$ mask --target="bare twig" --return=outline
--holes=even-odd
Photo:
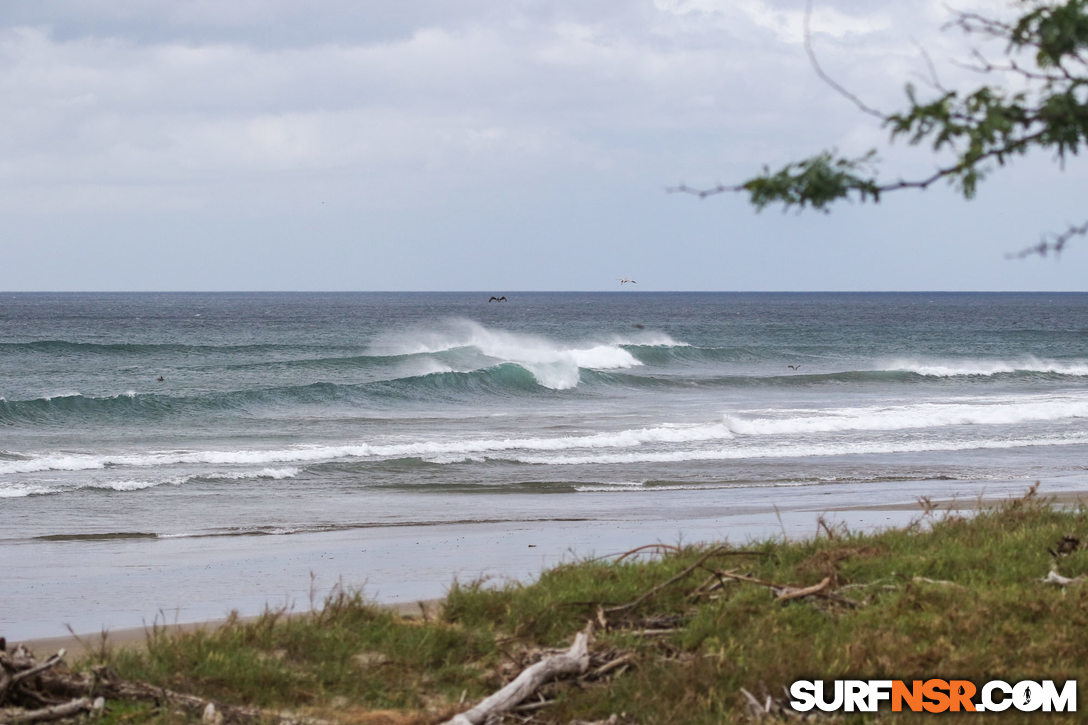
[[[819,78],[841,95],[850,101],[863,112],[882,120],[887,120],[887,115],[871,107],[832,78],[822,69],[813,49],[811,39],[811,28],[812,0],[807,0],[803,27],[804,45],[806,53],[814,70]]]
[[[785,601],[823,593],[829,586],[831,581],[831,577],[825,577],[822,581],[815,585],[799,588],[786,588],[779,591],[776,595],[776,599],[780,601]]]
[[[962,588],[966,588],[962,585],[948,580],[937,580],[926,577],[918,576],[913,576],[912,581],[916,583],[922,583],[943,586],[948,586]]]
[[[1,722],[7,725],[42,722],[71,717],[92,710],[93,704],[89,698],[84,697],[73,700],[69,702],[33,710],[29,710],[4,716]]]
[[[612,660],[593,671],[590,676],[595,679],[599,678],[613,670],[632,662],[635,657],[635,652],[629,652]]]
[[[1075,236],[1083,236],[1088,234],[1088,221],[1080,225],[1070,225],[1064,232],[1043,236],[1039,243],[1016,253],[1011,253],[1005,256],[1011,259],[1020,259],[1034,255],[1045,256],[1050,252],[1060,254],[1069,240]]]
[[[1086,580],[1084,576],[1069,578],[1058,574],[1055,570],[1051,570],[1048,574],[1042,581],[1045,583],[1063,587],[1080,584]]]
[[[930,76],[925,80],[936,90],[943,93],[948,91],[941,82],[935,65],[927,50],[916,40],[912,38],[912,42],[922,57],[927,67]]]
[[[589,662],[588,646],[593,630],[593,624],[589,623],[584,630],[577,634],[572,645],[567,651],[544,659],[525,669],[515,679],[468,711],[460,714],[447,721],[444,725],[478,725],[492,717],[508,711],[522,702],[545,682],[560,676],[583,673],[587,669]]]
[[[21,681],[34,676],[52,668],[63,661],[63,659],[67,653],[65,649],[60,649],[57,653],[51,656],[41,663],[17,673],[10,678],[9,686],[13,686]]]
[[[678,553],[682,550],[678,547],[673,545],[659,543],[647,544],[628,551],[620,555],[615,561],[618,563],[629,557],[649,549],[666,550]]]
[[[708,559],[721,551],[724,547],[717,547],[706,552],[694,563],[669,579],[650,589],[634,600],[626,604],[614,606],[604,610],[608,614],[627,611],[635,608],[655,595],[661,590],[686,577],[694,571],[702,567]]]
[[[830,583],[829,577],[817,585],[809,587],[796,587],[781,584],[741,574],[731,571],[717,571],[718,575],[722,577],[755,584],[769,588],[774,594],[777,600],[784,601],[811,596],[817,597],[856,608],[862,607],[861,603],[826,590]]]

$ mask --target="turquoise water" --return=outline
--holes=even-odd
[[[903,495],[970,496],[984,487],[1039,480],[1051,488],[1084,488],[1088,474],[1088,294],[809,294],[623,293],[506,293],[508,302],[487,302],[491,293],[193,294],[9,294],[0,296],[0,556],[13,560],[33,544],[35,556],[77,563],[88,550],[72,544],[117,540],[137,548],[168,539],[223,538],[232,547],[255,547],[266,535],[305,536],[395,526],[640,518],[650,509],[678,519],[698,515],[699,501],[718,507],[824,496],[864,507]],[[20,584],[29,592],[49,571],[26,571]]]

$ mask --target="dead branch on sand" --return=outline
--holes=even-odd
[[[548,657],[523,670],[516,678],[501,689],[483,700],[473,708],[450,719],[443,725],[479,725],[491,717],[508,711],[521,703],[546,682],[562,676],[585,673],[590,661],[588,647],[593,631],[593,625],[591,621],[585,629],[577,634],[571,647],[566,651]]]
[[[0,725],[43,722],[104,711],[107,698],[128,701],[148,701],[202,715],[206,722],[274,722],[292,724],[302,722],[290,716],[257,708],[230,705],[144,683],[122,680],[106,667],[95,668],[92,673],[73,673],[57,667],[62,664],[67,653],[63,649],[39,663],[27,648],[20,646],[8,653],[0,643]]]

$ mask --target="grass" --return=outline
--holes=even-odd
[[[143,650],[104,650],[97,656],[122,676],[225,702],[245,704],[338,722],[434,723],[468,707],[506,683],[546,647],[568,647],[574,634],[601,611],[609,626],[595,634],[593,669],[622,656],[624,663],[598,678],[548,686],[549,706],[535,711],[536,722],[595,721],[618,715],[620,722],[671,723],[751,722],[742,690],[784,701],[783,689],[796,679],[927,679],[1088,681],[1088,586],[1057,587],[1040,582],[1053,564],[1067,578],[1088,574],[1088,551],[1079,549],[1057,559],[1047,551],[1068,533],[1088,540],[1088,512],[1057,508],[1031,494],[967,517],[933,513],[909,528],[864,535],[826,528],[823,536],[801,542],[769,541],[746,547],[656,547],[619,561],[586,561],[545,571],[536,583],[494,587],[478,582],[453,586],[437,619],[404,619],[369,604],[361,594],[336,590],[315,614],[297,617],[271,611],[252,622],[233,619],[217,629],[177,635],[155,630]],[[722,571],[800,588],[828,579],[836,594],[857,604],[813,596],[786,602],[775,600],[768,587],[718,575]],[[113,707],[105,722],[184,722],[184,717],[146,704]],[[1038,722],[1041,715],[1009,712],[1003,715],[944,715],[941,721]],[[841,715],[838,722],[872,722],[873,714]],[[930,716],[897,716],[896,721],[924,720]]]

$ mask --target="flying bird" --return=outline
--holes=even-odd
[[[796,371],[800,369],[801,365],[787,365],[787,367],[791,370]]]
[[[506,296],[504,295],[500,297],[492,296],[490,297],[489,302],[506,302],[507,300]]]
[[[628,283],[634,284],[638,283],[635,280],[626,278],[619,278],[621,285]]]

